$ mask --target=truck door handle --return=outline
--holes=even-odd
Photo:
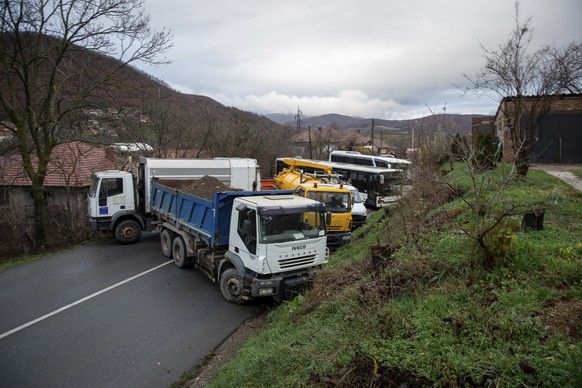
[[[125,209],[125,205],[121,205],[120,207],[121,209]]]
[[[239,253],[239,248],[237,247],[235,247],[235,253]]]

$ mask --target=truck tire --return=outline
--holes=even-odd
[[[247,299],[243,298],[243,281],[238,272],[235,268],[228,268],[221,274],[220,281],[220,289],[223,296],[229,302],[242,305],[246,303]]]
[[[192,259],[187,256],[187,252],[186,245],[183,238],[180,236],[176,236],[173,241],[172,246],[172,252],[174,260],[175,265],[179,268],[185,268],[190,267],[192,263]]]
[[[173,242],[176,236],[176,234],[172,231],[166,228],[164,228],[161,233],[160,236],[161,246],[163,255],[168,258],[172,258],[173,257],[172,253],[173,249]]]
[[[115,236],[118,241],[123,244],[133,244],[139,241],[141,234],[141,227],[136,221],[132,220],[125,220],[120,222],[117,226],[115,230]]]

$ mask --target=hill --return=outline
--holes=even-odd
[[[320,127],[327,128],[331,127],[344,130],[357,130],[364,135],[370,135],[373,123],[374,129],[385,133],[402,134],[410,132],[411,128],[415,128],[416,130],[436,128],[438,126],[445,128],[455,135],[457,133],[467,135],[471,133],[471,121],[472,117],[482,115],[461,115],[457,114],[437,115],[433,115],[405,120],[388,120],[348,116],[337,114],[328,114],[320,116],[306,117],[302,118],[302,128],[316,128]],[[296,127],[295,115],[271,114],[267,114],[266,117],[280,124],[292,127]]]
[[[227,107],[206,96],[185,94],[175,91],[163,82],[133,67],[124,65],[115,58],[80,47],[69,48],[62,59],[44,60],[44,56],[58,55],[61,42],[54,38],[26,33],[27,41],[33,42],[26,53],[32,58],[42,57],[43,60],[29,61],[39,67],[34,71],[39,77],[20,77],[15,68],[8,65],[0,69],[1,76],[0,81],[1,95],[9,99],[8,103],[0,106],[0,122],[6,122],[5,128],[16,128],[9,123],[8,108],[15,112],[32,112],[40,123],[47,112],[57,111],[58,123],[50,133],[58,141],[83,140],[99,146],[115,143],[147,143],[153,147],[155,156],[166,157],[193,157],[206,156],[241,157],[256,157],[261,165],[270,166],[275,157],[286,153],[284,140],[288,136],[286,128],[262,116],[232,107]],[[14,150],[17,137],[10,138],[1,133],[3,140],[0,151]],[[20,90],[36,90],[27,100]],[[5,45],[14,44],[12,40],[6,40]],[[31,129],[28,134],[33,134],[38,129]],[[60,101],[54,107],[52,101]],[[25,83],[32,79],[33,85]],[[52,96],[51,89],[58,94]]]

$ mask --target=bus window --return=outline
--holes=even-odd
[[[390,164],[388,162],[378,159],[374,159],[375,164],[377,167],[381,167],[390,168]]]

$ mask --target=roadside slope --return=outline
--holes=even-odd
[[[510,201],[550,199],[543,230],[510,232],[512,244],[506,258],[490,270],[483,270],[470,242],[457,226],[471,221],[470,207],[457,197],[435,210],[419,208],[420,200],[412,204],[404,202],[398,208],[372,216],[368,225],[357,232],[354,242],[333,255],[330,265],[321,272],[310,291],[284,304],[269,314],[267,325],[260,333],[250,338],[231,361],[224,366],[209,386],[239,385],[246,386],[328,385],[335,386],[385,385],[406,383],[412,386],[431,384],[501,385],[574,386],[582,381],[579,363],[582,358],[580,343],[582,336],[582,244],[578,241],[582,231],[582,195],[562,182],[539,171],[532,171],[526,180],[515,181],[507,191]]]

